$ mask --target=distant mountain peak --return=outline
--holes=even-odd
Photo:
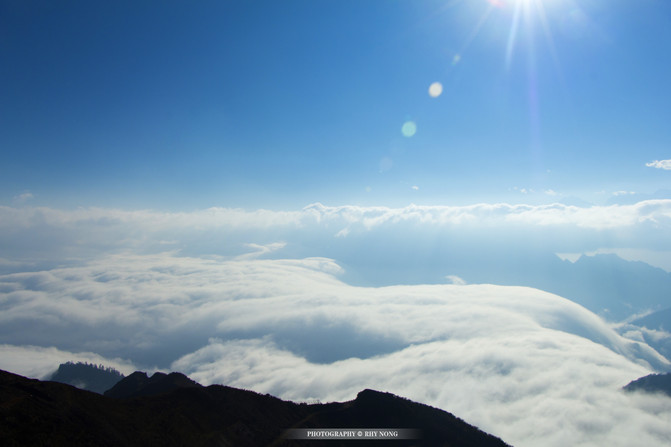
[[[55,373],[51,376],[49,380],[66,384],[71,385],[84,390],[91,391],[101,394],[113,386],[119,381],[124,378],[124,375],[115,369],[107,366],[83,362],[73,362],[69,361],[60,365]]]
[[[624,387],[624,390],[629,392],[640,391],[651,393],[664,393],[671,397],[671,373],[667,373],[665,374],[652,374],[633,381]]]

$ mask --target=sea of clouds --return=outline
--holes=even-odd
[[[426,231],[467,234],[475,227],[494,228],[511,224],[510,234],[577,233],[553,245],[570,244],[594,231],[602,243],[620,234],[619,242],[637,240],[644,249],[648,238],[667,238],[671,202],[657,202],[610,208],[619,226],[605,216],[609,210],[491,205],[451,209],[412,207],[405,209],[312,206],[296,212],[254,211],[216,209],[189,213],[84,209],[71,211],[31,208],[0,208],[4,262],[0,282],[0,368],[33,377],[47,377],[62,361],[75,360],[103,363],[130,374],[134,369],[181,371],[203,384],[222,383],[297,401],[340,401],[353,399],[362,388],[382,390],[445,409],[516,446],[613,445],[671,445],[671,399],[663,396],[624,393],[620,387],[643,375],[670,368],[669,361],[642,342],[622,336],[595,314],[564,298],[532,288],[463,283],[451,277],[452,284],[365,286],[347,284],[347,267],[329,257],[301,256],[316,248],[336,254],[353,248],[339,243],[357,235],[359,241],[375,238],[393,243],[404,231],[414,243],[426,240],[417,235]]]

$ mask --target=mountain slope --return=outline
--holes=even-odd
[[[218,385],[203,387],[183,382],[171,391],[151,396],[116,399],[81,390],[68,385],[52,382],[43,382],[0,371],[0,444],[7,446],[50,445],[144,446],[149,445],[174,446],[316,446],[320,445],[335,446],[344,445],[348,442],[283,439],[286,428],[335,428],[340,427],[415,428],[423,432],[422,440],[394,441],[394,445],[461,446],[506,446],[501,440],[485,433],[446,412],[389,394],[365,390],[352,402],[310,405],[287,402],[271,396]]]

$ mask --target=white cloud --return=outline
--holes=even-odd
[[[651,167],[659,169],[667,170],[671,170],[671,160],[656,160],[646,164],[647,167]]]
[[[5,344],[0,344],[0,368],[24,376],[47,380],[52,375],[60,364],[70,361],[77,362],[85,362],[97,364],[103,364],[114,368],[126,375],[130,374],[137,369],[130,362],[117,358],[106,358],[92,352],[69,352],[60,350],[54,347],[22,346],[16,346]]]
[[[529,226],[566,226],[591,229],[626,228],[648,222],[668,225],[671,218],[671,200],[649,200],[630,205],[596,206],[585,208],[560,204],[538,205],[514,205],[503,203],[460,206],[426,206],[410,205],[402,208],[347,206],[327,206],[316,203],[297,211],[246,210],[225,208],[213,208],[187,213],[176,213],[145,210],[135,211],[95,208],[82,208],[74,210],[63,210],[41,207],[15,207],[0,206],[0,230],[15,233],[22,231],[46,229],[66,235],[74,231],[82,238],[114,237],[117,245],[139,244],[149,236],[178,236],[186,232],[197,235],[220,231],[285,230],[326,227],[341,224],[353,224],[369,230],[384,225],[407,223],[443,226],[476,225],[483,227],[514,225]],[[166,237],[155,241],[177,241],[177,237]],[[126,237],[119,238],[119,233],[126,233]],[[80,243],[88,240],[80,238]]]
[[[451,284],[460,285],[465,285],[467,284],[465,280],[464,280],[458,276],[454,275],[449,275],[445,277]]]
[[[522,188],[515,186],[517,187],[513,187],[513,191],[514,190],[526,195],[529,194],[535,193],[535,190],[531,188],[526,188],[522,187]]]
[[[335,234],[335,237],[341,238],[347,237],[347,236],[349,233],[349,228],[343,228]]]
[[[277,242],[264,245],[249,243],[245,244],[245,246],[253,250],[252,252],[241,255],[238,256],[238,259],[252,259],[260,257],[271,253],[281,249],[286,246],[286,242]]]
[[[353,399],[357,391],[366,388],[380,389],[398,394],[448,410],[517,446],[611,445],[620,446],[647,444],[664,445],[671,433],[664,419],[671,415],[671,402],[663,397],[649,397],[625,394],[618,390],[627,380],[627,374],[640,374],[637,370],[596,345],[588,345],[561,334],[548,334],[528,340],[510,336],[474,338],[453,341],[445,340],[415,345],[387,355],[366,359],[351,358],[328,365],[316,365],[265,340],[252,340],[223,342],[214,340],[206,347],[175,362],[175,369],[191,368],[191,375],[205,382],[219,382],[276,394],[292,400],[343,401]]]
[[[31,200],[35,197],[34,196],[31,192],[24,192],[14,197],[14,202],[17,203],[22,204]]]
[[[643,342],[648,338],[656,342],[664,342],[671,343],[671,333],[660,329],[649,329],[645,327],[640,327],[629,324],[619,325],[618,329],[622,334],[623,336],[632,340]]]
[[[554,253],[561,259],[571,261],[569,262],[574,263],[584,254],[580,253]]]
[[[365,387],[388,391],[446,409],[517,446],[664,444],[670,437],[671,401],[660,398],[623,394],[619,387],[668,363],[644,344],[622,337],[592,313],[561,297],[529,288],[486,285],[430,285],[371,288],[349,286],[336,279],[341,267],[327,258],[287,260],[176,257],[170,254],[140,255],[125,254],[99,258],[74,267],[0,275],[0,342],[11,346],[2,351],[16,354],[1,356],[3,369],[44,372],[45,365],[34,360],[46,351],[54,369],[62,360],[93,359],[88,353],[69,359],[70,353],[95,352],[102,359],[128,359],[115,364],[177,369],[206,384],[219,382],[297,400],[346,400]]]
[[[658,253],[644,259],[666,260],[664,253],[671,251],[671,200],[650,200],[630,205],[595,206],[587,208],[556,203],[547,205],[476,204],[464,206],[429,206],[411,205],[399,208],[352,206],[326,206],[318,202],[296,211],[279,211],[214,208],[186,213],[173,213],[148,210],[134,211],[94,208],[67,210],[39,207],[0,207],[0,244],[4,261],[0,263],[0,273],[22,271],[21,265],[32,265],[31,270],[75,264],[109,254],[137,253],[156,254],[170,250],[183,256],[219,256],[228,259],[239,257],[287,258],[326,257],[337,260],[345,270],[346,280],[354,284],[369,285],[443,282],[446,273],[457,275],[470,283],[493,282],[512,284],[532,284],[552,290],[561,290],[538,282],[520,280],[525,268],[512,272],[511,255],[521,254],[584,253],[621,249]],[[502,279],[483,277],[484,272],[504,272],[515,276]]]
[[[320,204],[309,205],[303,211],[325,221],[343,219],[352,223],[358,223],[369,229],[385,224],[407,222],[436,225],[456,225],[476,223],[480,226],[508,225],[512,223],[522,225],[567,225],[583,228],[603,229],[632,226],[647,221],[665,221],[671,218],[671,200],[650,200],[631,205],[593,207],[585,208],[560,204],[541,205],[480,204],[464,206],[424,206],[412,205],[401,208],[343,206],[330,208]]]

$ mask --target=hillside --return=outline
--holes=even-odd
[[[504,442],[475,428],[447,412],[386,393],[369,390],[362,391],[354,401],[311,405],[288,402],[271,396],[219,385],[202,387],[180,375],[161,375],[156,380],[171,386],[158,388],[147,381],[147,387],[136,386],[140,377],[131,375],[118,384],[117,389],[135,390],[130,394],[141,397],[113,398],[89,392],[64,384],[29,379],[0,370],[0,443],[4,446],[58,446],[85,445],[108,446],[184,446],[335,446],[352,445],[352,441],[325,441],[284,439],[285,430],[291,428],[410,428],[418,430],[422,439],[393,441],[395,446],[506,446]],[[152,385],[154,392],[146,391]]]

